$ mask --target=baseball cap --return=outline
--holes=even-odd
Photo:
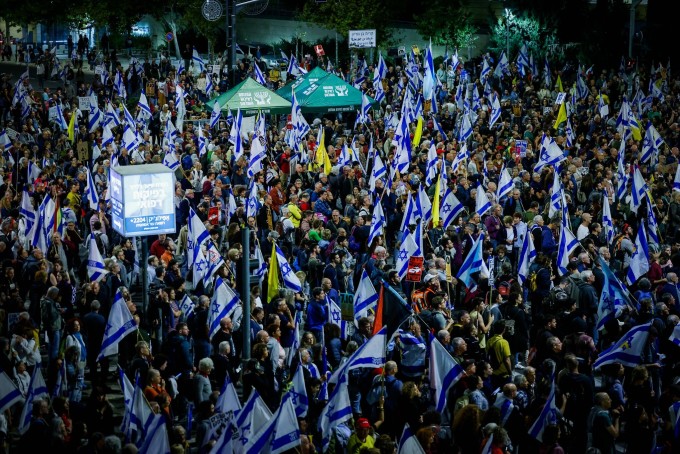
[[[370,424],[367,418],[359,418],[356,423],[356,427],[359,428],[366,428],[364,429],[370,428]]]

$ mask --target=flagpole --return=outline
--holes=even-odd
[[[243,254],[241,258],[242,262],[241,290],[243,309],[243,316],[242,320],[243,332],[243,340],[242,357],[244,361],[250,359],[250,352],[251,330],[250,326],[251,318],[250,291],[250,231],[247,221],[242,230],[242,236]],[[274,249],[272,253],[277,253]]]

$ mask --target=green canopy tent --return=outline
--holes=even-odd
[[[306,75],[292,83],[278,90],[277,93],[288,100],[292,100],[292,93],[294,89],[296,98],[301,108],[302,113],[323,113],[346,112],[354,112],[360,109],[362,102],[362,92],[336,76],[328,73],[323,77],[317,78],[326,71],[315,68]],[[375,109],[378,104],[375,100],[369,97],[369,101]]]
[[[222,111],[225,112],[230,109],[234,115],[239,108],[244,116],[256,115],[259,112],[267,114],[288,114],[291,110],[291,102],[287,100],[265,87],[261,85],[253,79],[249,77],[225,93],[219,96],[215,99],[206,103],[206,109],[210,111],[214,109],[214,103],[218,102]]]

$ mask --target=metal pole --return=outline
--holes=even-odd
[[[243,251],[241,277],[242,288],[241,299],[243,306],[243,317],[242,322],[243,340],[242,357],[244,361],[250,359],[250,348],[251,337],[250,339],[251,330],[250,326],[251,320],[250,289],[250,230],[246,222],[245,226],[242,230],[242,241]]]
[[[230,22],[231,27],[230,30],[231,47],[230,66],[230,71],[232,71],[232,86],[236,85],[236,73],[235,69],[236,65],[236,29],[235,31],[236,23],[236,0],[230,0],[231,6],[230,11]]]
[[[148,246],[147,237],[141,237],[141,252],[140,263],[142,283],[143,292],[142,293],[142,298],[143,312],[147,313],[148,308],[149,304],[149,287],[148,270],[147,266],[149,250]]]

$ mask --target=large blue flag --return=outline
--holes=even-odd
[[[628,271],[626,277],[629,284],[632,285],[649,271],[649,248],[645,231],[644,223],[641,222],[638,231],[635,242],[635,250],[630,260]]]
[[[603,287],[598,305],[597,318],[597,322],[596,329],[601,330],[607,322],[613,318],[618,317],[625,306],[634,307],[628,295],[628,291],[626,288],[614,274],[601,257],[598,258],[603,274]]]
[[[546,426],[551,425],[556,425],[559,420],[559,411],[556,405],[555,396],[555,384],[553,380],[551,386],[551,390],[547,400],[541,412],[529,430],[529,435],[541,442],[543,442],[543,433]]]
[[[265,426],[260,429],[245,447],[245,454],[279,454],[300,445],[300,431],[291,394],[287,393],[283,398],[282,402],[275,414]]]
[[[210,310],[208,321],[209,329],[209,337],[212,338],[220,328],[220,322],[223,318],[228,317],[234,312],[239,302],[239,298],[235,293],[219,275],[215,282],[215,287],[209,310]]]
[[[440,413],[443,412],[446,406],[447,394],[450,388],[458,382],[465,372],[462,366],[449,354],[441,343],[436,338],[432,338],[430,345],[430,365],[429,369],[430,379],[430,387],[434,392],[435,410]]]
[[[347,379],[346,374],[342,374],[339,379],[337,385],[333,391],[327,404],[322,411],[319,420],[319,429],[322,435],[322,450],[324,453],[328,449],[334,429],[341,424],[351,419],[352,415],[351,403],[348,392]]]
[[[380,331],[359,347],[342,366],[338,368],[328,380],[331,384],[336,383],[351,370],[358,368],[374,368],[381,367],[385,362],[385,349],[387,338],[387,328],[385,325]]]
[[[118,354],[118,343],[130,333],[137,329],[136,323],[123,297],[120,289],[118,289],[115,295],[113,304],[112,304],[103,338],[101,349],[97,359],[99,361],[107,356]]]
[[[643,363],[642,354],[646,346],[652,321],[645,324],[636,326],[631,329],[619,339],[617,343],[601,353],[593,365],[593,369],[597,369],[604,365],[618,362],[626,366],[634,367]]]
[[[398,444],[398,449],[397,454],[425,454],[424,450],[418,439],[413,431],[407,422],[404,428]]]
[[[460,268],[456,277],[461,280],[470,291],[474,291],[477,287],[477,283],[472,276],[482,270],[483,259],[482,246],[484,239],[484,235],[482,232],[473,245]]]
[[[355,324],[358,328],[358,320],[362,317],[367,316],[368,312],[368,309],[374,307],[378,300],[378,294],[365,269],[363,269],[361,278],[356,290],[353,303],[354,307],[354,312]]]
[[[139,450],[139,454],[170,454],[170,447],[168,435],[168,430],[166,426],[164,414],[155,414],[153,418],[148,434],[145,438],[144,443]]]
[[[302,288],[301,283],[299,279],[295,274],[278,245],[275,245],[276,255],[277,253],[277,259],[285,287],[295,292],[300,292]]]
[[[4,413],[5,410],[11,407],[16,403],[22,400],[22,395],[14,383],[4,371],[0,373],[0,413]]]
[[[35,399],[49,398],[49,392],[43,377],[40,367],[36,367],[33,372],[19,421],[18,428],[19,433],[23,435],[28,429],[30,425],[32,417],[32,409]]]

